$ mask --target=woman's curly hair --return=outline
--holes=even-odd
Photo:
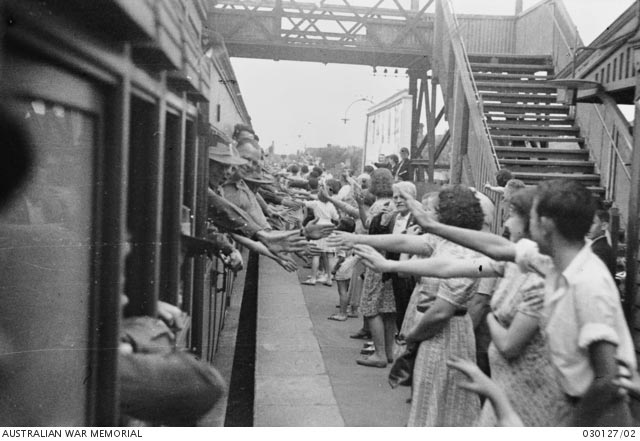
[[[378,198],[389,198],[393,196],[393,190],[392,188],[394,181],[392,173],[387,169],[385,168],[375,169],[371,175],[368,190]]]
[[[462,185],[447,185],[440,190],[438,197],[438,219],[441,223],[468,229],[477,230],[481,230],[484,220],[484,215],[479,201],[472,190]]]

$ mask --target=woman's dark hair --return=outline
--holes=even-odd
[[[309,171],[309,169],[307,165],[302,165],[300,169],[301,172],[304,173],[308,173]]]
[[[524,220],[525,233],[529,237],[530,214],[536,192],[535,187],[526,188],[520,189],[514,192],[510,199],[509,205],[512,210],[520,217]]]
[[[308,178],[317,178],[315,179],[319,178],[320,175],[314,170],[310,172]]]
[[[596,208],[594,199],[590,191],[576,180],[552,180],[542,182],[538,187],[535,199],[537,203],[536,207],[537,215],[546,217],[552,220],[561,235],[569,241],[583,241],[591,227]]]
[[[467,187],[460,185],[446,185],[440,191],[438,197],[438,221],[444,224],[475,230],[481,230],[484,220],[484,215],[479,201],[472,190]]]
[[[308,186],[310,190],[317,190],[318,188],[319,182],[317,178],[313,177],[312,177],[308,179]]]
[[[298,173],[299,171],[299,167],[296,165],[292,165],[290,168],[291,173],[294,174]]]
[[[355,222],[353,218],[347,217],[341,217],[336,228],[336,231],[342,231],[352,233],[355,231]]]
[[[368,189],[373,194],[378,198],[392,197],[393,193],[392,186],[394,182],[393,177],[390,170],[385,168],[381,168],[376,170],[371,174],[371,178]]]
[[[371,173],[375,170],[373,166],[370,165],[366,165],[363,170],[363,172],[368,174],[371,175]]]
[[[387,156],[388,159],[393,161],[396,165],[397,164],[399,163],[399,159],[397,155],[395,154],[391,154]]]
[[[323,169],[322,168],[318,166],[314,166],[312,170],[315,171],[320,177],[323,173]]]
[[[325,182],[325,185],[329,191],[330,189],[333,194],[337,194],[340,191],[341,185],[339,181],[335,179],[330,179]]]

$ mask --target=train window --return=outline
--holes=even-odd
[[[134,97],[131,101],[129,178],[128,195],[127,224],[132,240],[131,252],[127,260],[125,290],[129,302],[124,315],[154,315],[157,292],[158,273],[156,269],[159,247],[159,225],[157,225],[158,211],[161,205],[158,200],[160,181],[157,146],[158,114],[155,105]]]
[[[9,332],[10,349],[2,345],[3,361],[13,364],[10,377],[0,380],[3,398],[11,406],[1,406],[0,420],[14,424],[57,426],[84,425],[87,385],[81,380],[87,377],[92,282],[94,166],[99,120],[97,115],[59,103],[38,99],[19,97],[11,106],[21,118],[34,143],[35,161],[29,181],[0,216],[0,265],[3,269],[0,295],[3,313],[0,319],[0,329]],[[82,82],[75,86],[82,89]]]

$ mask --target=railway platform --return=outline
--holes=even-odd
[[[287,273],[270,260],[261,258],[258,287],[255,368],[254,426],[375,426],[396,427],[405,425],[409,409],[410,388],[404,387],[392,390],[386,381],[390,366],[384,369],[363,367],[355,363],[363,344],[362,340],[349,339],[349,335],[354,333],[362,326],[362,318],[351,318],[344,322],[331,321],[326,318],[334,313],[338,298],[336,286],[328,287],[322,285],[308,286],[298,283],[307,277],[309,270],[301,269],[297,273]]]

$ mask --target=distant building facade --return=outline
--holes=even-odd
[[[412,96],[405,89],[372,106],[367,112],[365,146],[364,151],[365,164],[371,164],[378,161],[380,155],[399,154],[400,148],[405,147],[410,148]]]

